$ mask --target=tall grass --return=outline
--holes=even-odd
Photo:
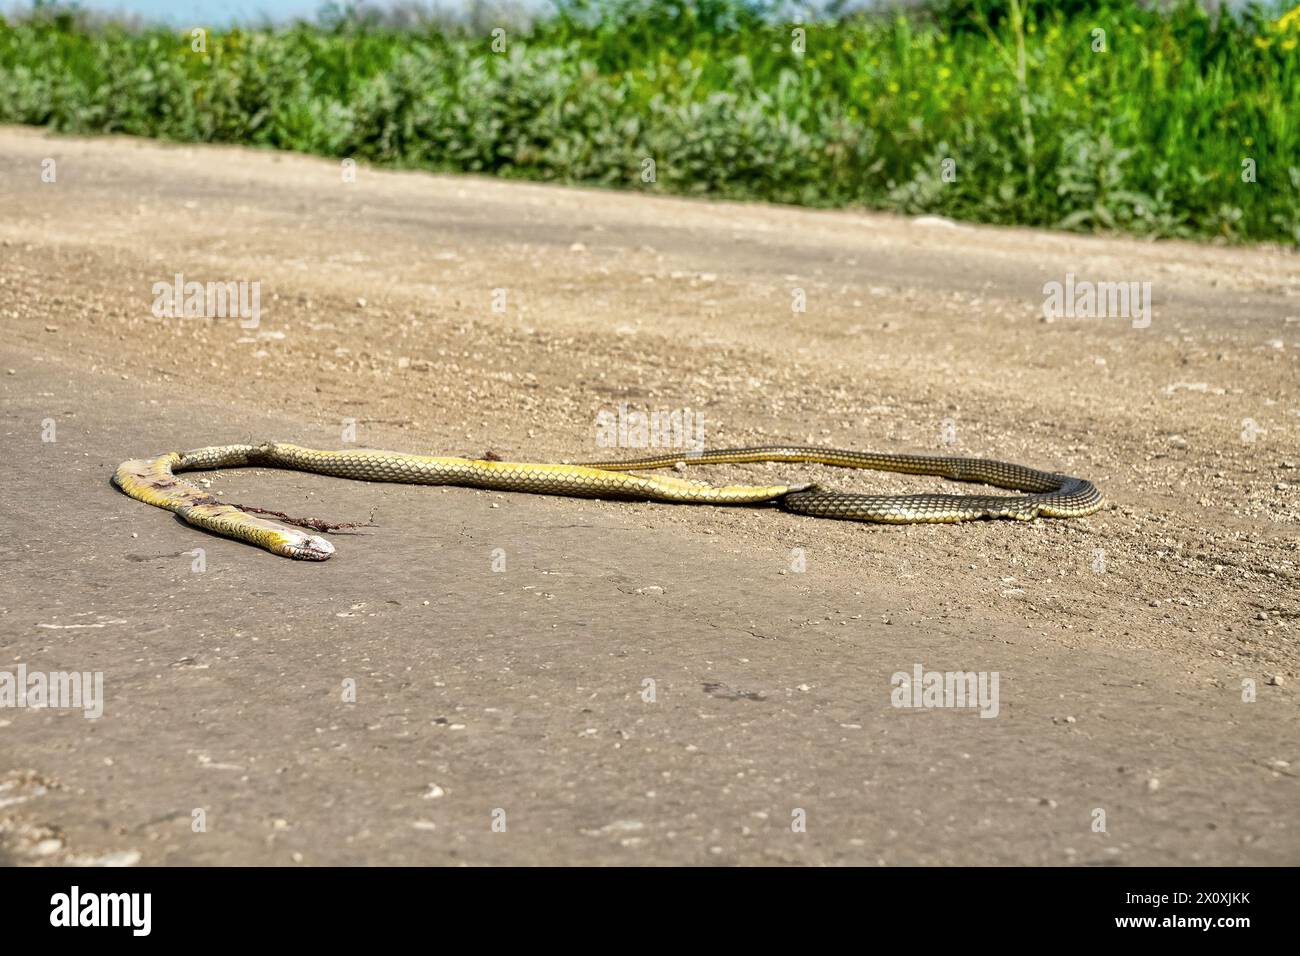
[[[119,132],[184,141],[246,143],[405,166],[817,205],[857,205],[991,222],[1253,240],[1300,242],[1300,8],[1215,17],[1188,0],[1161,11],[1118,0],[941,0],[921,14],[830,18],[806,23],[804,51],[794,50],[796,24],[778,22],[763,7],[737,0],[576,0],[517,35],[507,29],[505,52],[494,52],[492,36],[429,24],[401,31],[346,14],[312,25],[207,33],[205,51],[195,52],[189,32],[87,25],[73,14],[43,12],[0,24],[0,120],[84,133]]]

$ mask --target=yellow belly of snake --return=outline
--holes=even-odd
[[[323,451],[282,443],[216,446],[122,463],[112,481],[132,498],[175,512],[187,523],[230,538],[246,541],[285,557],[325,561],[335,550],[326,539],[223,503],[196,485],[176,476],[176,472],[246,466],[275,467],[367,481],[460,486],[492,490],[593,498],[608,498],[720,505],[774,503],[792,513],[839,519],[889,523],[957,522],[981,518],[1081,517],[1101,508],[1104,498],[1090,481],[986,459],[855,452],[807,446],[774,446],[695,452],[676,452],[624,461],[569,464],[521,463],[419,455],[373,450]],[[1025,492],[1015,496],[927,494],[881,495],[842,493],[811,485],[717,486],[686,478],[630,474],[634,470],[652,470],[686,464],[754,463],[758,462],[799,462],[935,476]]]

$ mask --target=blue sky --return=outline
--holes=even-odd
[[[179,25],[194,23],[223,24],[233,22],[256,22],[262,13],[270,13],[274,19],[291,19],[297,17],[313,17],[320,7],[322,0],[77,0],[75,6],[96,12],[133,14],[146,20]],[[0,11],[7,13],[30,8],[30,0],[0,0]]]
[[[76,5],[86,9],[110,14],[122,13],[181,27],[196,24],[220,26],[236,23],[257,23],[268,17],[276,22],[301,18],[313,19],[327,0],[72,0]],[[425,5],[431,5],[446,11],[459,11],[473,5],[474,0],[425,0]],[[30,7],[30,0],[0,0],[0,12],[8,13]],[[548,7],[547,0],[514,0],[514,4],[527,8]],[[365,0],[368,6],[387,6],[396,0]],[[857,0],[851,6],[870,5],[880,0]],[[1245,0],[1228,0],[1228,6],[1238,7],[1244,4]]]
[[[268,18],[277,23],[302,18],[313,19],[330,0],[59,0],[59,5],[75,6],[88,11],[110,15],[125,14],[128,18],[167,24],[181,28],[194,25],[226,26],[234,23],[257,24]],[[454,14],[482,6],[491,9],[547,10],[553,6],[551,0],[362,0],[365,7],[416,6]],[[30,9],[33,0],[0,0],[0,15]]]
[[[224,25],[235,22],[259,22],[267,16],[276,21],[304,18],[313,19],[326,0],[74,0],[75,5],[84,9],[112,14],[123,13],[148,20],[182,26],[198,23],[216,25]],[[31,0],[0,0],[0,11],[9,12],[28,8]],[[469,0],[439,0],[437,6],[449,10],[457,10],[469,5]],[[385,6],[384,0],[370,0],[369,6]]]

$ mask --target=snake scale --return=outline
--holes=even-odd
[[[217,446],[123,462],[116,470],[112,481],[130,497],[172,511],[189,524],[223,536],[248,542],[284,557],[324,561],[335,552],[329,541],[305,530],[260,517],[221,501],[191,482],[176,476],[176,472],[246,466],[274,467],[367,481],[460,486],[482,489],[591,498],[625,499],[722,505],[772,503],[800,515],[886,523],[957,522],[981,518],[1083,517],[1100,509],[1104,497],[1090,481],[987,459],[859,452],[808,446],[773,446],[670,453],[618,462],[563,464],[520,463],[358,449],[322,451],[285,443]],[[1025,492],[1016,496],[931,494],[877,495],[835,492],[812,484],[720,487],[691,479],[630,474],[634,470],[653,470],[687,464],[753,463],[757,462],[813,463],[932,476]]]

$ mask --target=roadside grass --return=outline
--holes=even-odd
[[[190,32],[91,23],[76,13],[48,7],[0,24],[0,122],[34,124],[72,133],[124,133],[185,142],[244,143],[399,166],[821,206],[861,206],[989,222],[1150,235],[1300,243],[1300,10],[1249,8],[1235,16],[1211,15],[1189,0],[1158,11],[1120,0],[943,0],[919,12],[781,22],[761,6],[736,0],[570,0],[556,14],[500,36],[432,22],[400,30],[356,14],[278,28],[207,31],[201,50]]]

